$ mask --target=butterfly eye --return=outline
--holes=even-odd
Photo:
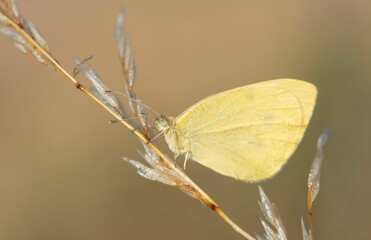
[[[157,129],[162,130],[168,127],[169,125],[167,118],[165,115],[161,115],[155,118],[155,125]]]

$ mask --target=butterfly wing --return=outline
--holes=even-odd
[[[270,177],[277,173],[292,154],[301,140],[312,114],[315,103],[317,92],[316,87],[308,82],[292,79],[278,79],[245,86],[216,94],[198,102],[176,118],[175,131],[186,133],[177,141],[186,141],[190,143],[189,150],[193,160],[222,174],[245,181],[259,181]]]

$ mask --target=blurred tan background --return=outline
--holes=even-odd
[[[301,239],[300,216],[306,217],[306,185],[309,168],[315,152],[316,140],[324,127],[329,126],[332,130],[321,177],[321,190],[314,208],[315,239],[366,239],[369,234],[371,192],[370,187],[371,148],[368,142],[371,135],[371,80],[371,2],[359,0],[296,1],[292,0],[272,1],[243,0],[227,1],[116,0],[104,1],[65,1],[19,0],[18,5],[23,16],[34,22],[49,44],[55,57],[69,70],[73,69],[73,58],[82,58],[95,54],[91,63],[110,87],[119,91],[123,89],[123,80],[117,57],[113,31],[117,14],[122,7],[126,12],[126,25],[136,57],[138,76],[135,89],[144,101],[158,112],[176,116],[193,103],[213,93],[264,80],[287,77],[303,79],[316,84],[319,90],[319,97],[312,120],[304,139],[297,151],[282,171],[272,179],[261,183],[268,196],[278,207],[291,239]],[[177,190],[139,177],[131,166],[121,160],[121,155],[140,160],[136,151],[142,147],[128,130],[119,125],[109,125],[110,116],[97,105],[78,91],[64,78],[16,50],[8,39],[0,35],[0,109],[0,239],[20,240],[61,239],[241,239],[238,235],[211,211]],[[262,215],[259,209],[257,184],[242,183],[217,174],[195,163],[188,162],[187,173],[216,200],[235,221],[249,233],[263,233],[259,219]]]

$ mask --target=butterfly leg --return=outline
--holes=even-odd
[[[189,155],[189,152],[186,152],[185,158],[183,166],[184,170],[186,169],[186,166]]]
[[[177,168],[177,158],[179,155],[179,153],[174,152],[174,164]]]

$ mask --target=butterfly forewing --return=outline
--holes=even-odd
[[[291,79],[278,79],[245,86],[216,94],[202,100],[191,107],[179,116],[176,120],[175,131],[182,133],[177,141],[186,141],[190,143],[189,149],[192,159],[222,174],[246,181],[259,181],[270,177],[280,170],[282,166],[295,150],[303,135],[310,119],[314,107],[317,92],[315,87],[311,84],[303,81]]]

